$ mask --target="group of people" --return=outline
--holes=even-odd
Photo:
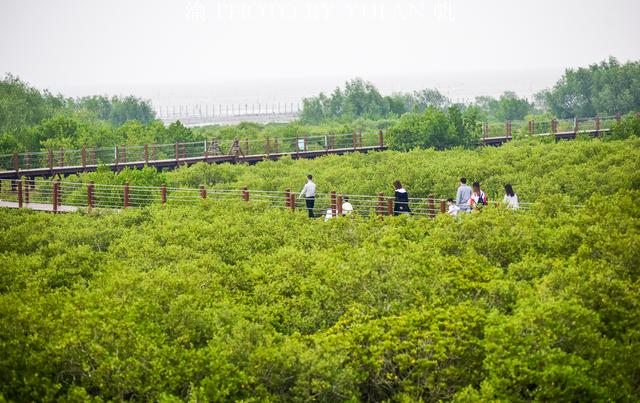
[[[471,187],[467,185],[467,179],[463,177],[457,190],[455,200],[452,198],[448,199],[448,214],[455,217],[461,212],[469,212],[480,209],[488,204],[487,196],[481,188],[479,181],[473,182]],[[395,192],[394,215],[407,214],[411,214],[411,210],[409,206],[409,196],[407,191],[397,179],[394,183]],[[300,193],[299,198],[304,198],[309,218],[315,218],[314,211],[316,188],[312,175],[307,175],[307,182]],[[515,210],[519,209],[519,204],[518,197],[515,193],[511,184],[504,185],[505,195],[502,201],[507,208]],[[342,205],[342,215],[346,216],[352,213],[354,209],[347,196],[345,196]],[[333,209],[329,208],[326,213],[325,220],[326,221],[332,218],[334,214]]]
[[[459,212],[469,212],[480,209],[488,204],[486,193],[481,189],[479,181],[473,182],[471,187],[467,185],[467,181],[464,177],[460,179],[460,184],[457,190],[455,199],[448,199],[448,213],[452,216],[457,216]],[[518,197],[515,193],[511,184],[505,184],[504,188],[505,192],[503,202],[506,207],[514,210],[519,209]]]

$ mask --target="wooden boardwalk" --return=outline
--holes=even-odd
[[[172,169],[182,166],[188,166],[202,162],[213,164],[228,163],[243,163],[254,164],[259,162],[290,157],[294,159],[309,159],[329,155],[341,155],[349,153],[363,153],[386,150],[381,132],[365,137],[365,143],[361,133],[280,139],[270,143],[269,138],[262,142],[238,141],[239,154],[235,155],[221,153],[220,149],[227,146],[205,141],[192,143],[181,143],[157,145],[131,146],[117,146],[111,149],[97,149],[65,150],[7,155],[0,162],[0,179],[10,179],[63,176],[85,172],[93,172],[103,165],[115,173],[127,168],[141,169],[145,166],[155,167],[157,170]],[[215,151],[210,151],[212,144],[215,144]]]
[[[0,200],[0,208],[20,208],[29,209],[37,211],[54,212],[54,208],[53,204],[39,203],[23,203],[22,207],[20,207],[18,202],[4,201]],[[63,205],[57,205],[57,212],[75,212],[80,210],[80,207]]]

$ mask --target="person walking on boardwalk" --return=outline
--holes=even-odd
[[[519,209],[519,204],[518,197],[515,193],[511,184],[505,184],[504,188],[505,190],[505,195],[503,199],[503,203],[505,204],[508,209],[516,210]]]
[[[403,187],[400,181],[397,180],[394,182],[395,192],[394,215],[405,214],[410,214],[411,212],[409,205],[409,197],[407,191]]]
[[[470,200],[472,193],[472,189],[466,184],[467,182],[466,178],[462,177],[460,180],[460,185],[457,190],[456,199],[456,204],[460,209],[461,211],[466,212],[470,212]]]
[[[479,209],[487,205],[487,199],[486,194],[482,191],[480,187],[480,183],[476,181],[472,186],[472,194],[469,202],[472,209]]]
[[[313,207],[314,209],[315,200],[316,186],[312,179],[313,179],[312,175],[307,175],[307,182],[300,193],[299,198],[305,198],[306,203],[306,207],[308,211],[308,215],[310,218],[314,218]]]
[[[241,154],[244,159],[245,156],[241,148],[239,141],[239,139],[235,138],[234,138],[233,142],[229,151],[229,155],[231,155],[234,157],[234,161],[238,159]]]
[[[218,155],[222,154],[222,152],[220,148],[219,140],[216,138],[217,139],[213,139],[209,147],[209,153],[213,154],[214,155]]]

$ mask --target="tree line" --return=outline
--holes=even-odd
[[[77,98],[65,98],[62,94],[55,95],[47,90],[40,91],[13,75],[7,74],[0,82],[0,153],[6,153],[47,148],[74,148],[85,144],[91,146],[108,146],[131,141],[133,136],[137,139],[141,132],[154,132],[153,137],[164,140],[187,134],[182,126],[165,128],[156,118],[150,102],[133,96],[120,97],[116,96],[109,97],[100,95]],[[149,137],[149,133],[144,133],[143,137]]]
[[[490,121],[520,120],[533,113],[549,113],[558,118],[588,117],[587,116],[623,114],[640,109],[640,62],[629,62],[622,64],[613,56],[609,59],[583,68],[568,69],[552,88],[543,90],[535,94],[533,100],[518,96],[515,92],[506,91],[497,98],[489,96],[480,96],[470,103],[456,105],[461,109],[477,108],[483,120]],[[452,101],[435,88],[425,89],[408,93],[401,92],[383,96],[373,83],[358,78],[345,82],[344,88],[338,87],[329,95],[323,93],[303,100],[302,122],[317,123],[324,120],[337,119],[348,120],[360,117],[375,119],[389,117],[397,117],[407,113],[423,113],[428,107],[444,110],[454,105]]]
[[[422,147],[442,148],[475,144],[482,131],[482,122],[500,122],[536,118],[546,120],[579,116],[612,115],[640,110],[640,62],[619,63],[614,57],[585,68],[568,69],[553,87],[536,93],[533,101],[508,90],[498,97],[480,96],[470,103],[455,103],[436,89],[430,88],[412,92],[384,95],[370,82],[357,78],[349,81],[329,94],[321,94],[303,100],[303,111],[299,120],[288,124],[272,124],[262,125],[244,122],[234,126],[213,126],[189,130],[178,121],[166,127],[156,118],[149,101],[130,96],[122,97],[92,96],[73,99],[39,90],[10,74],[0,81],[0,154],[47,149],[109,146],[119,144],[138,145],[148,143],[167,143],[217,138],[223,139],[242,138],[258,139],[312,134],[347,133],[357,130],[388,130],[391,147],[401,150]]]

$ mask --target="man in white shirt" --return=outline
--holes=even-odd
[[[313,210],[315,201],[316,186],[312,179],[312,174],[307,176],[308,181],[307,182],[300,193],[299,198],[305,198],[306,203],[306,207],[308,211],[308,215],[310,218],[314,218]]]

